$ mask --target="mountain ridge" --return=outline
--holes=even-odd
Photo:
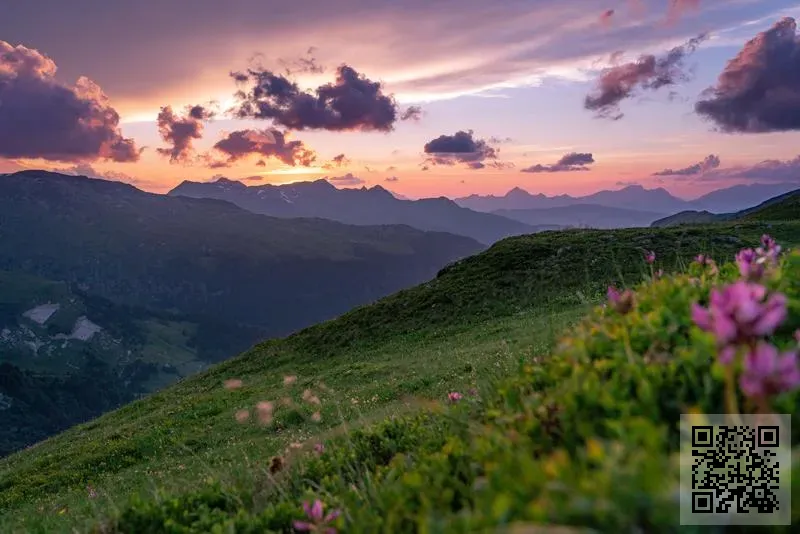
[[[485,244],[491,244],[506,237],[536,232],[540,230],[520,222],[493,214],[478,212],[460,206],[454,201],[443,196],[416,200],[402,200],[381,186],[339,189],[326,180],[304,181],[281,185],[266,184],[249,186],[240,182],[224,178],[211,182],[197,182],[185,180],[166,194],[174,197],[181,196],[193,198],[214,198],[227,201],[254,213],[283,218],[315,217],[355,225],[372,225],[401,224],[427,231],[437,231],[467,236]]]

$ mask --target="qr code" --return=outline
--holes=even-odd
[[[681,525],[790,525],[791,445],[791,416],[779,414],[730,416],[726,414],[682,415],[681,426]]]

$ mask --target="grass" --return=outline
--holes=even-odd
[[[64,532],[96,529],[103,532],[290,532],[291,521],[302,517],[301,500],[317,497],[345,511],[338,524],[349,532],[489,532],[518,522],[591,526],[606,531],[675,532],[676,417],[693,406],[714,413],[721,405],[721,382],[714,377],[711,342],[688,323],[688,303],[705,297],[717,280],[706,278],[697,285],[684,276],[653,283],[640,289],[637,312],[624,317],[596,309],[578,324],[608,283],[636,284],[647,274],[641,251],[654,249],[659,257],[656,268],[679,272],[689,269],[689,258],[701,251],[725,260],[768,230],[786,245],[800,244],[800,225],[784,223],[724,225],[647,230],[553,232],[505,240],[482,254],[444,269],[436,279],[282,340],[268,342],[161,392],[0,461],[0,532]],[[272,426],[235,422],[234,413],[266,399],[277,403]],[[800,268],[796,262],[787,267],[783,289],[796,300]],[[440,403],[452,389],[464,392],[465,400],[446,410]],[[221,385],[228,378],[242,379],[243,387],[229,392]],[[320,408],[301,399],[306,388],[321,398]],[[796,395],[780,399],[788,413],[796,412]],[[282,456],[287,466],[277,472],[269,469],[273,456]],[[324,440],[326,451],[318,458],[307,449]],[[796,305],[787,328],[800,326]],[[787,345],[792,332],[780,331],[777,341]],[[285,375],[297,375],[297,384],[283,385]],[[311,417],[319,409],[322,420],[316,424]],[[465,394],[476,386],[479,396]]]

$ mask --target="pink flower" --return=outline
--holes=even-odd
[[[740,274],[743,278],[753,281],[757,281],[761,279],[765,272],[765,267],[764,262],[758,254],[752,249],[748,248],[746,249],[742,249],[736,256],[736,262],[739,268]]]
[[[224,381],[224,385],[225,389],[232,390],[240,388],[243,384],[242,380],[238,379],[229,379]]]
[[[450,392],[448,395],[448,400],[453,403],[455,403],[461,400],[462,398],[463,397],[461,393],[457,392]]]
[[[645,253],[645,259],[648,264],[652,264],[654,263],[656,259],[656,255],[654,251],[649,251]]]
[[[339,510],[335,510],[323,516],[324,510],[324,504],[318,499],[312,504],[304,501],[303,506],[306,516],[309,521],[293,521],[294,530],[309,532],[322,532],[328,534],[336,534],[337,530],[333,527],[326,525],[337,519],[341,513]]]
[[[319,455],[323,454],[325,450],[325,447],[323,443],[318,443],[314,445],[314,451]]]
[[[771,335],[787,316],[786,297],[778,293],[773,293],[768,296],[766,288],[758,284],[742,281],[738,281],[719,290],[713,289],[710,296],[710,306],[706,309],[696,304],[692,305],[691,315],[694,323],[703,330],[714,334],[720,347],[730,344],[744,343],[756,338]]]
[[[769,343],[761,342],[745,357],[744,370],[740,378],[740,387],[747,397],[769,397],[798,388],[800,384],[800,369],[798,365],[797,354],[793,351],[779,354],[777,348]]]
[[[695,262],[700,264],[701,265],[705,265],[706,259],[705,255],[701,254],[698,254],[694,259]]]

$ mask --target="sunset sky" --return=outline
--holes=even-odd
[[[126,181],[152,192],[165,192],[186,179],[201,181],[220,175],[252,184],[277,183],[328,177],[339,186],[381,185],[408,197],[503,194],[515,185],[532,192],[584,194],[634,183],[688,197],[735,183],[800,181],[800,46],[788,17],[800,17],[800,1],[769,0],[296,0],[286,3],[261,0],[69,0],[3,0],[0,9],[0,173],[28,167],[86,173]]]

